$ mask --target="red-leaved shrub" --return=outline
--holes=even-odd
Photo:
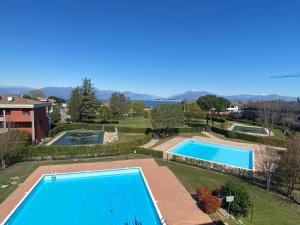
[[[209,195],[204,197],[203,198],[201,204],[201,206],[204,212],[208,213],[212,213],[217,211],[220,207],[221,203],[220,199],[216,196]]]
[[[198,188],[196,191],[198,198],[199,202],[200,201],[206,196],[210,196],[212,193],[212,191],[208,188],[202,187],[204,188]]]

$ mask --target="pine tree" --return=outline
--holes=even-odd
[[[80,104],[81,106],[80,93],[80,89],[81,88],[77,87],[73,89],[71,95],[69,102],[69,107],[68,105],[69,111],[69,113],[73,122],[79,122],[81,119],[81,115],[80,111],[81,109]]]
[[[81,105],[80,109],[81,115],[81,120],[84,121],[89,121],[95,119],[97,114],[97,108],[99,104],[97,100],[95,91],[94,90],[90,79],[86,78],[84,78],[82,82],[82,84],[80,88],[80,95]]]
[[[300,98],[298,96],[297,101],[299,104],[300,102]]]
[[[59,107],[57,105],[53,107],[53,110],[50,114],[51,119],[51,123],[57,123],[61,121],[61,115]]]

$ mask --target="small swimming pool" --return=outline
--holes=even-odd
[[[254,154],[252,150],[215,144],[191,140],[187,140],[169,150],[170,153],[188,157],[190,157],[215,163],[223,164],[234,167],[251,170],[254,168],[253,155]]]
[[[133,224],[135,219],[145,225],[161,225],[160,220],[161,216],[157,207],[147,183],[140,168],[131,168],[129,169],[105,170],[101,171],[59,174],[55,175],[44,175],[10,217],[2,224],[7,225],[68,225],[81,225],[85,224],[92,225],[116,225]]]
[[[256,135],[258,134],[259,135],[268,135],[268,133],[266,129],[261,127],[247,126],[238,125],[234,125],[232,129],[232,131],[246,133],[248,133]]]
[[[102,131],[68,131],[66,132],[55,141],[51,144],[54,145],[82,145],[99,144],[103,144],[104,132],[104,131],[100,130]]]

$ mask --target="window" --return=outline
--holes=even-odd
[[[11,110],[10,109],[6,109],[6,115],[11,115]]]
[[[3,111],[4,110],[0,109],[0,117],[4,116],[3,115]]]
[[[30,111],[28,110],[23,110],[23,115],[25,116],[29,116],[30,115]]]

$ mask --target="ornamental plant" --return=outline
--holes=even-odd
[[[196,191],[197,195],[199,201],[203,200],[204,197],[209,196],[213,193],[212,192],[211,189],[203,187],[200,188],[199,187]]]
[[[209,195],[204,197],[203,198],[201,204],[201,206],[204,212],[210,214],[208,213],[213,213],[217,211],[220,207],[221,203],[220,199],[216,196]]]

